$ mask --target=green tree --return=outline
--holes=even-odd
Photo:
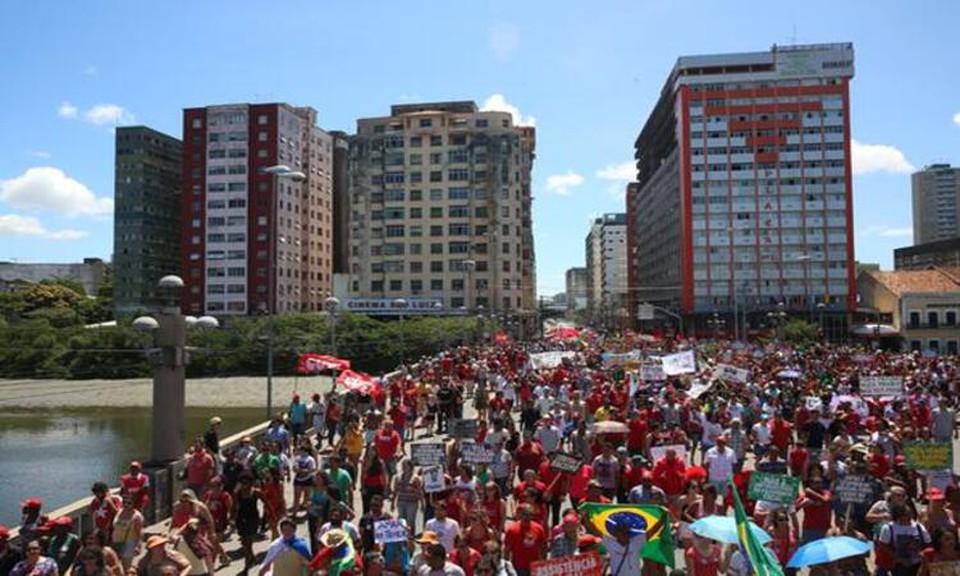
[[[813,343],[819,339],[819,328],[817,324],[808,322],[801,319],[791,319],[784,324],[783,329],[783,340],[797,344]]]

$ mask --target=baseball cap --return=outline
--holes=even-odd
[[[150,549],[166,544],[168,540],[166,537],[159,535],[150,536],[147,540],[147,548]]]
[[[34,497],[21,502],[21,509],[38,509],[42,508],[42,500]]]

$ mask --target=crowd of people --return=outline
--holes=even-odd
[[[184,467],[183,484],[166,533],[147,535],[141,510],[147,502],[147,479],[136,461],[120,479],[120,496],[112,495],[105,483],[94,484],[90,510],[96,529],[81,540],[69,518],[43,518],[39,500],[25,500],[19,548],[7,543],[7,529],[0,527],[0,576],[55,576],[61,573],[88,576],[202,576],[232,563],[222,544],[234,538],[241,543],[243,570],[285,576],[305,573],[440,576],[529,576],[541,560],[596,553],[611,576],[719,575],[749,576],[753,569],[737,545],[698,533],[698,520],[730,514],[736,492],[754,523],[769,535],[769,550],[785,570],[798,547],[837,534],[872,543],[874,551],[810,569],[821,573],[888,576],[941,576],[943,563],[960,562],[957,527],[960,493],[952,467],[925,470],[914,461],[908,448],[954,443],[958,369],[955,359],[823,344],[797,348],[781,343],[753,344],[643,339],[627,336],[585,336],[568,342],[495,343],[451,349],[406,369],[365,395],[336,390],[304,400],[297,395],[262,436],[221,451],[218,417],[192,448]],[[601,530],[584,515],[585,503],[656,507],[664,511],[662,525],[636,526],[613,519]],[[797,480],[789,500],[762,500],[751,488],[751,476],[759,473]],[[662,356],[693,348],[698,366],[681,374],[642,370]],[[680,554],[679,569],[641,554],[644,541],[667,533]],[[903,383],[899,393],[873,396],[860,388],[865,376],[893,376]],[[417,443],[435,447],[430,462],[415,458]],[[264,556],[255,555],[254,543],[268,537],[271,542]],[[562,352],[547,363],[531,362],[545,352]]]

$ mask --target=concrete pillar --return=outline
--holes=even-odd
[[[186,322],[178,306],[169,306],[164,308],[158,316],[159,326],[155,334],[155,341],[157,349],[153,351],[153,380],[152,445],[151,460],[153,464],[168,463],[182,458],[184,454],[185,426],[185,370]]]

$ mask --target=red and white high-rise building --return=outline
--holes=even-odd
[[[723,314],[737,319],[735,326],[756,327],[778,312],[839,317],[855,307],[855,293],[849,83],[854,73],[852,43],[774,47],[768,52],[680,57],[635,144],[639,182],[628,187],[627,206],[630,235],[630,291],[632,303],[650,302],[687,316]]]
[[[185,287],[182,309],[191,314],[252,314],[269,312],[282,313],[323,309],[323,300],[331,294],[332,266],[333,138],[317,126],[317,113],[312,109],[275,103],[223,105],[186,109],[183,118],[184,144],[181,255]],[[303,179],[276,176],[265,169],[280,164],[304,175]]]

